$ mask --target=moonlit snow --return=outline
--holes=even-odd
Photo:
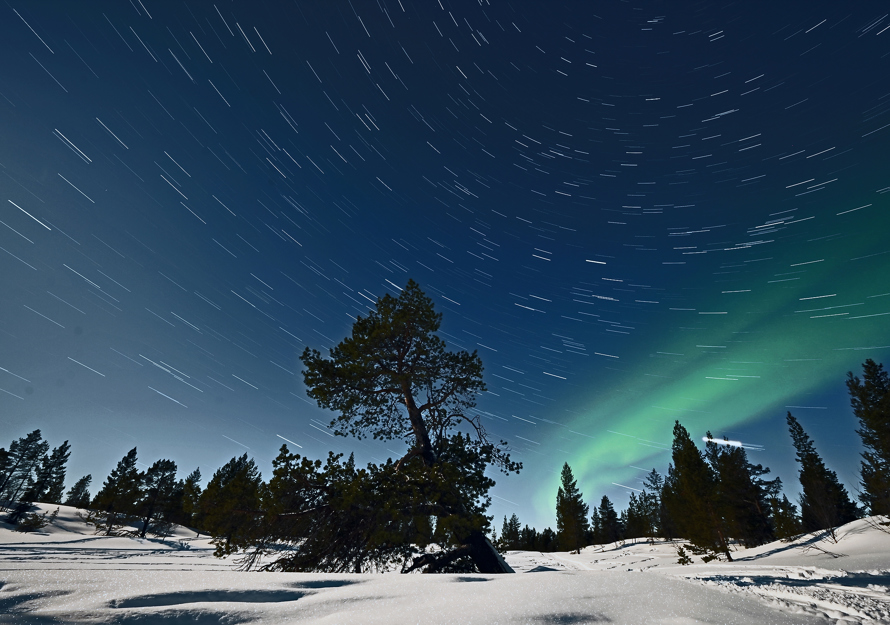
[[[675,543],[638,541],[586,547],[580,554],[562,553],[509,552],[506,557],[517,575],[445,575],[266,573],[239,573],[235,561],[215,559],[209,541],[182,527],[165,540],[99,536],[80,519],[76,509],[60,505],[57,520],[37,533],[23,534],[0,525],[0,623],[250,623],[411,624],[418,623],[491,624],[514,623],[547,624],[618,623],[672,624],[711,623],[746,625],[848,623],[890,623],[890,534],[871,517],[838,528],[836,542],[821,534],[803,536],[792,543],[778,542],[732,553],[735,561],[678,566]],[[42,511],[52,512],[56,506],[41,505]]]

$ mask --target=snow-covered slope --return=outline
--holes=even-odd
[[[167,540],[96,536],[78,517],[75,509],[62,506],[56,522],[39,533],[25,535],[0,526],[0,623],[320,623],[343,624],[382,623],[531,624],[632,623],[674,624],[711,623],[759,624],[890,623],[890,535],[862,519],[839,529],[836,542],[810,535],[792,543],[776,543],[734,553],[735,561],[678,566],[675,544],[641,542],[588,547],[579,554],[511,552],[506,557],[518,575],[340,575],[237,572],[233,561],[213,558],[210,542],[181,527]]]

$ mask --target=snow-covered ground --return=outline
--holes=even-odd
[[[22,534],[0,525],[0,623],[185,623],[196,624],[225,623],[436,624],[543,624],[634,623],[683,625],[692,623],[753,624],[890,623],[890,535],[863,519],[838,529],[836,544],[827,538],[808,535],[792,543],[775,543],[734,553],[734,561],[678,565],[675,544],[638,542],[585,548],[581,553],[508,552],[507,558],[517,575],[351,575],[238,572],[233,561],[214,559],[209,541],[181,528],[165,540],[97,536],[78,518],[76,510],[61,505],[58,519],[38,533]]]

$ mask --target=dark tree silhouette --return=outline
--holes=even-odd
[[[84,509],[89,506],[91,497],[88,489],[92,480],[92,476],[88,474],[77,481],[69,490],[63,503],[66,505]]]
[[[845,488],[840,483],[835,472],[827,469],[820,455],[816,452],[814,444],[797,420],[788,412],[786,418],[798,462],[800,466],[799,474],[802,491],[799,501],[801,509],[801,519],[804,531],[809,532],[834,528],[859,518],[859,510],[851,500]]]
[[[137,451],[134,446],[120,461],[103,484],[102,488],[96,495],[90,506],[104,514],[105,519],[98,526],[104,525],[106,535],[110,535],[119,527],[120,523],[132,516],[141,493],[140,488],[141,476],[136,467]]]
[[[863,376],[862,381],[849,372],[846,384],[850,394],[853,411],[860,423],[860,427],[857,431],[861,438],[865,450],[862,454],[860,499],[872,515],[890,515],[890,377],[881,365],[868,358],[863,365]]]
[[[213,542],[216,546],[215,554],[219,557],[235,552],[241,547],[251,543],[258,520],[262,513],[260,507],[261,475],[254,461],[244,454],[240,457],[234,457],[222,467],[216,471],[205,489],[200,496],[195,515],[198,526],[214,537]]]
[[[746,547],[754,547],[771,541],[775,538],[770,518],[769,497],[776,496],[781,489],[781,481],[777,478],[771,481],[763,481],[760,477],[768,473],[770,469],[749,463],[745,448],[715,441],[708,431],[705,455],[716,477],[715,505],[719,516],[722,517],[728,535],[742,543]]]
[[[556,510],[557,539],[561,548],[567,551],[577,551],[584,546],[589,530],[587,515],[590,507],[583,502],[583,496],[578,487],[568,463],[564,463],[561,473],[561,484],[557,491]]]
[[[732,558],[729,549],[729,540],[723,520],[719,513],[716,498],[716,477],[684,427],[676,420],[674,428],[674,438],[672,448],[672,464],[669,469],[662,496],[669,515],[676,525],[678,534],[687,539],[699,550],[723,553],[731,562]]]
[[[476,488],[490,479],[483,476],[485,466],[493,465],[506,473],[519,471],[521,465],[510,460],[505,443],[492,443],[478,416],[471,414],[477,393],[484,391],[481,360],[476,352],[449,352],[436,334],[442,318],[414,280],[410,280],[397,299],[387,294],[377,301],[375,309],[354,323],[351,334],[331,350],[329,359],[308,347],[301,356],[308,395],[320,406],[340,413],[330,423],[336,434],[402,440],[410,446],[407,454],[386,470],[411,475],[423,497],[411,496],[400,504],[416,522],[415,513],[425,509],[437,519],[437,527],[443,520],[455,528],[454,519],[463,519],[465,534],[451,536],[438,554],[427,553],[417,558],[413,566],[436,570],[460,554],[470,557],[479,571],[491,573],[511,571],[488,540],[489,519],[483,514],[488,505],[487,488]],[[473,473],[452,464],[460,458],[472,460]],[[454,474],[458,480],[447,486],[437,475],[443,472]],[[439,485],[435,492],[419,487],[424,479]]]

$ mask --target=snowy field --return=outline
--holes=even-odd
[[[792,543],[775,543],[733,553],[735,561],[679,566],[675,544],[641,542],[589,547],[578,553],[509,552],[506,557],[517,575],[351,575],[237,572],[232,561],[213,558],[210,542],[182,528],[165,540],[95,536],[72,509],[61,505],[58,519],[38,533],[22,534],[0,524],[0,623],[232,624],[236,623],[419,624],[580,624],[587,623],[670,624],[712,623],[749,625],[847,623],[890,624],[890,535],[863,519],[839,528],[836,543],[825,537],[808,535]]]

